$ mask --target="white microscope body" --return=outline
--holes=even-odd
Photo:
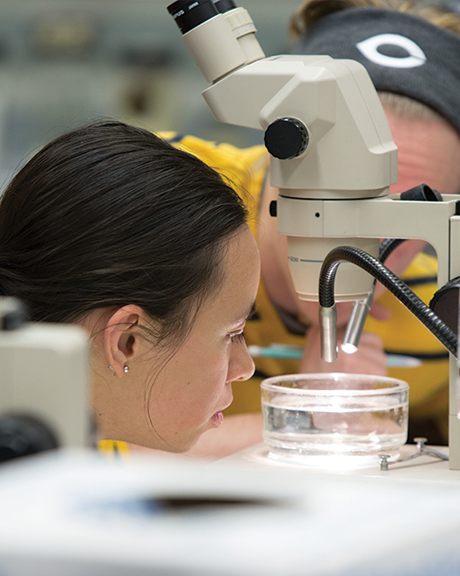
[[[364,67],[352,60],[334,60],[327,56],[282,55],[265,58],[255,37],[256,30],[246,10],[234,7],[222,13],[208,14],[201,20],[195,15],[207,1],[195,2],[178,1],[168,7],[183,33],[183,39],[208,82],[213,84],[202,93],[215,118],[221,122],[264,130],[266,147],[270,153],[270,179],[272,186],[279,188],[277,203],[278,232],[287,235],[289,264],[294,284],[301,299],[318,301],[318,279],[323,259],[334,246],[347,245],[357,247],[378,258],[380,238],[423,239],[433,246],[438,256],[438,286],[460,275],[460,216],[456,214],[460,196],[449,195],[441,202],[401,201],[398,195],[389,195],[389,186],[397,181],[397,150],[376,91]],[[372,287],[373,277],[349,262],[339,268],[336,281],[335,299],[345,301],[366,299]],[[457,394],[459,376],[457,360],[451,354],[449,427],[450,469],[460,469],[460,426]],[[192,25],[186,24],[191,13]]]
[[[0,302],[0,462],[11,458],[34,453],[52,448],[83,448],[92,445],[94,432],[89,409],[89,339],[87,333],[81,328],[73,325],[26,322],[21,316],[17,321],[14,316],[20,314],[20,303],[13,298],[1,297]]]

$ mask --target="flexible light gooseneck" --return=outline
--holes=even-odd
[[[405,283],[378,260],[363,250],[349,246],[340,246],[331,250],[324,260],[321,270],[319,282],[320,321],[322,337],[322,359],[331,363],[337,356],[337,345],[335,325],[336,321],[334,290],[335,277],[340,263],[346,261],[353,263],[369,273],[399,299],[403,305],[417,317],[444,346],[452,354],[457,358],[458,350],[458,344],[456,335],[422,300],[415,295]]]

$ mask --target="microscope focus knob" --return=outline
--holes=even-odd
[[[264,139],[265,146],[271,155],[280,159],[292,159],[301,155],[307,148],[309,141],[309,135],[306,126],[300,121],[294,118],[281,118],[269,125],[265,132]]]

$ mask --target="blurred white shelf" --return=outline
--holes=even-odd
[[[378,473],[346,475],[311,472],[293,473],[294,468],[261,465],[241,456],[211,465],[202,462],[147,457],[111,462],[96,454],[61,453],[34,458],[0,466],[0,575],[5,576],[204,576],[432,576],[460,574],[460,502],[458,486],[451,482],[387,481],[403,471],[392,470],[385,476]],[[439,464],[421,463],[420,468],[437,468]],[[199,505],[191,507],[186,504],[197,498]]]

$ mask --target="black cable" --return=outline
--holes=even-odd
[[[341,262],[346,261],[353,263],[369,273],[402,302],[430,331],[447,349],[450,353],[457,357],[458,351],[457,337],[451,329],[419,298],[413,292],[402,280],[371,255],[360,249],[349,246],[340,246],[331,250],[326,257],[322,265],[319,282],[319,302],[322,307],[329,308],[335,305],[334,290],[334,285],[337,269]]]

